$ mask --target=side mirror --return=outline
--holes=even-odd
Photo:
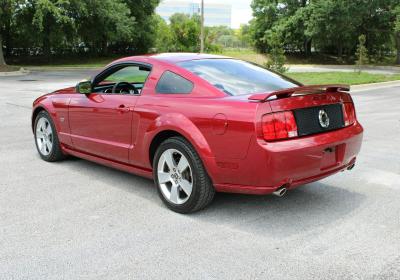
[[[80,82],[76,85],[76,90],[78,93],[85,94],[90,94],[92,91],[92,86],[91,81],[85,80]]]

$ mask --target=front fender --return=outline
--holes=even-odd
[[[37,114],[41,111],[44,110],[48,112],[52,118],[58,131],[60,127],[59,128],[58,122],[54,121],[56,117],[56,111],[48,95],[43,95],[36,99],[33,103],[32,113],[31,118],[32,132],[34,129],[34,125]]]
[[[45,95],[35,100],[33,104],[32,117],[32,130],[34,130],[34,123],[37,115],[41,110],[45,110],[49,114],[52,119],[55,126],[56,130],[59,140],[62,144],[72,145],[70,134],[68,118],[68,107],[70,99],[69,98],[52,96],[53,95]]]

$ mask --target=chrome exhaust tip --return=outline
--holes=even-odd
[[[355,163],[354,163],[348,167],[347,166],[347,170],[349,170],[349,171],[353,169],[355,167]]]
[[[287,192],[287,189],[284,187],[282,187],[278,189],[272,193],[274,195],[280,197],[284,196]]]

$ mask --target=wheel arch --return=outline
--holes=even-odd
[[[32,131],[34,131],[35,121],[37,116],[41,111],[45,111],[48,112],[43,106],[39,106],[35,108],[32,113],[31,123]]]
[[[155,154],[159,145],[168,139],[172,137],[181,137],[188,141],[190,144],[190,141],[180,133],[174,130],[165,130],[158,132],[153,138],[150,144],[149,149],[149,155],[148,153],[150,164],[153,165],[153,162]]]

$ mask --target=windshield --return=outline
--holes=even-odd
[[[177,64],[182,67],[207,81],[222,91],[230,95],[239,95],[255,93],[261,93],[268,92],[299,86],[300,84],[288,78],[272,72],[266,69],[247,62],[233,59],[201,59],[181,62]]]

